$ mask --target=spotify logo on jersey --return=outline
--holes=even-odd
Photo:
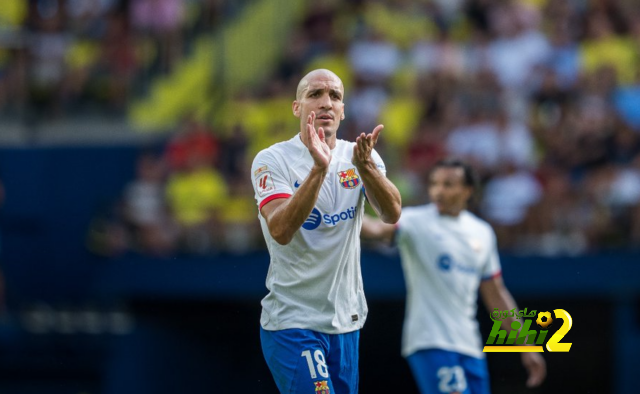
[[[326,214],[322,215],[318,209],[314,207],[312,212],[302,226],[303,229],[310,230],[315,230],[324,221],[325,224],[330,227],[334,227],[340,222],[355,219],[357,210],[358,208],[352,207],[344,211],[333,214]]]
[[[303,224],[302,227],[303,228],[307,230],[313,230],[317,228],[320,224],[321,222],[321,215],[320,211],[316,208],[314,206],[314,208],[309,216]]]

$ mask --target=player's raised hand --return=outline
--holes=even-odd
[[[377,142],[379,135],[381,131],[384,127],[383,125],[377,125],[371,133],[365,135],[365,133],[361,133],[356,139],[356,143],[353,150],[352,163],[359,169],[371,162],[371,153],[373,149]]]
[[[537,353],[532,353],[526,352],[521,354],[522,362],[528,374],[528,378],[526,383],[527,387],[531,388],[539,386],[545,380],[546,376],[546,363],[542,356]]]
[[[317,167],[324,169],[328,168],[332,156],[331,154],[331,150],[326,142],[323,128],[321,127],[316,131],[314,124],[316,116],[315,112],[312,111],[307,120],[306,130],[308,139],[308,149]]]

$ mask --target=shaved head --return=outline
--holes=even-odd
[[[332,71],[325,69],[318,69],[310,72],[302,78],[297,87],[296,98],[292,104],[292,111],[295,116],[300,119],[300,130],[303,143],[307,146],[308,140],[308,126],[317,131],[322,129],[328,145],[332,150],[335,146],[337,132],[341,121],[345,118],[344,109],[345,105],[343,101],[344,91],[343,81]]]
[[[300,81],[297,88],[296,95],[296,100],[300,100],[304,91],[308,88],[309,84],[309,80],[315,77],[335,78],[340,84],[340,89],[344,95],[344,86],[340,78],[336,74],[331,71],[327,69],[317,69],[310,72],[303,77]]]

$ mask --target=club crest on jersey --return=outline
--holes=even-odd
[[[330,394],[330,390],[328,386],[328,384],[326,380],[322,380],[324,381],[320,381],[314,382],[315,388],[315,392],[318,394]]]
[[[357,187],[360,183],[359,177],[356,173],[354,168],[344,171],[340,171],[337,173],[339,178],[340,183],[343,188],[349,189],[353,189]]]

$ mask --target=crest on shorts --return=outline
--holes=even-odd
[[[322,380],[324,381],[320,381],[314,382],[316,394],[330,394],[330,390],[329,388],[326,380]]]
[[[343,171],[338,172],[339,181],[343,188],[349,189],[353,189],[357,187],[360,183],[359,177],[356,173],[354,168]]]

